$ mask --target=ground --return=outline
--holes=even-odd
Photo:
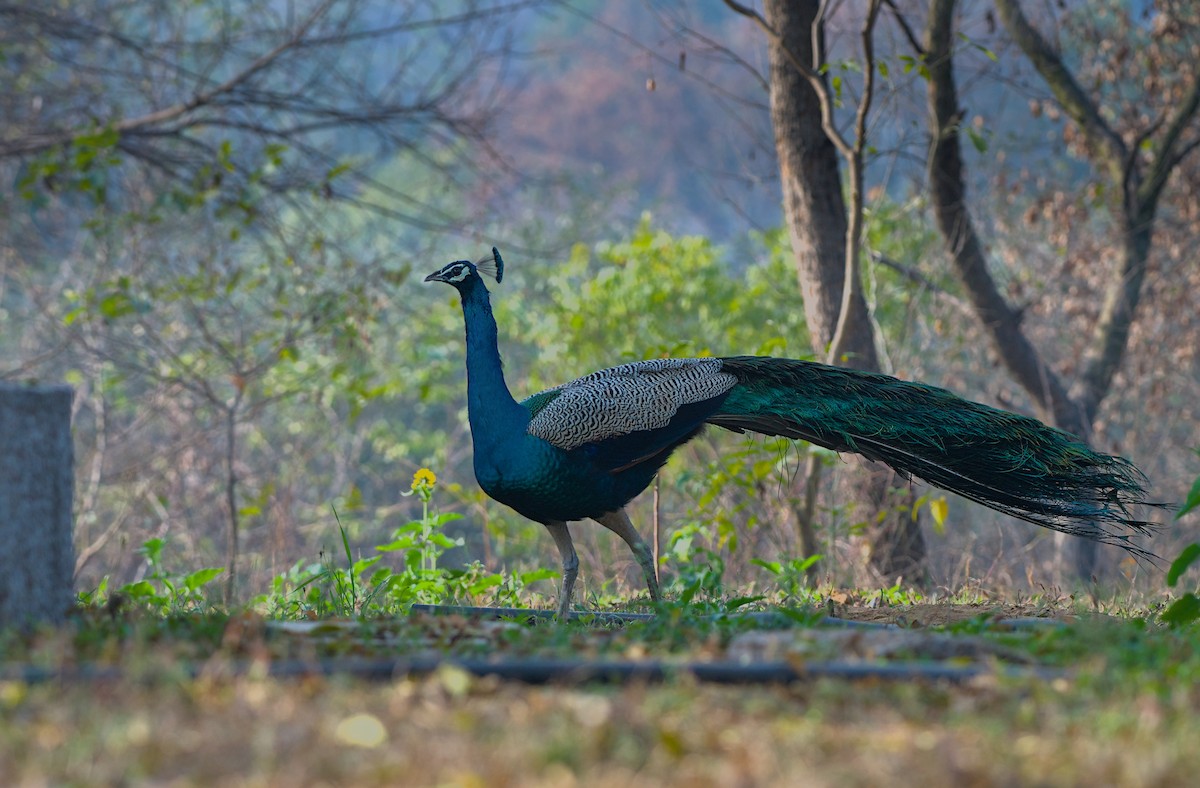
[[[1192,783],[1200,767],[1200,657],[1195,630],[1160,626],[1149,611],[1100,611],[1065,600],[967,605],[931,604],[872,607],[850,600],[772,627],[700,617],[682,606],[668,609],[657,620],[616,627],[537,625],[428,616],[373,622],[318,622],[282,628],[251,613],[160,618],[91,610],[67,627],[28,636],[8,635],[2,645],[10,672],[0,684],[0,782],[6,785],[99,784],[389,785],[406,784],[495,785],[862,785],[1081,784],[1164,785]],[[341,675],[278,679],[266,675],[269,664],[423,658],[656,660],[672,664],[726,660],[780,660],[797,668],[822,663],[973,666],[978,676],[957,682],[898,677],[851,681],[805,676],[786,684],[718,686],[680,674],[659,683],[533,685],[471,675],[450,663],[426,675],[368,680]],[[56,670],[85,663],[119,669],[121,677],[25,681],[12,672],[18,664]],[[895,629],[849,629],[816,623],[831,611],[842,619],[903,624]]]

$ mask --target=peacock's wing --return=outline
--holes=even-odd
[[[738,381],[736,377],[722,371],[718,359],[655,359],[607,368],[529,397],[522,403],[531,414],[527,432],[565,451],[584,450],[599,466],[615,472],[645,462],[665,459],[665,453],[696,433]]]

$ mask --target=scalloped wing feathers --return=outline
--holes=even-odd
[[[681,407],[715,399],[728,393],[738,382],[736,376],[723,372],[720,358],[702,359],[655,359],[622,365],[599,371],[532,396],[523,403],[532,414],[527,432],[561,449],[569,450],[632,433],[662,429],[669,426]]]

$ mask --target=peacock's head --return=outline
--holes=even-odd
[[[447,283],[461,290],[467,284],[479,279],[479,274],[485,274],[492,277],[498,282],[502,281],[504,266],[503,261],[497,249],[493,246],[491,255],[474,263],[464,260],[455,261],[447,264],[439,270],[427,276],[424,282],[442,282]]]

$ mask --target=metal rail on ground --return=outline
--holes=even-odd
[[[299,679],[313,677],[344,677],[374,681],[389,681],[430,676],[440,670],[458,669],[480,678],[489,676],[531,685],[556,684],[560,685],[654,683],[688,677],[699,682],[729,685],[786,684],[824,679],[863,681],[916,681],[959,684],[989,677],[1016,679],[1051,680],[1070,676],[1066,671],[1050,668],[985,664],[895,663],[816,661],[799,665],[781,661],[744,664],[731,662],[599,661],[542,659],[506,660],[466,659],[432,657],[411,659],[284,661],[267,663],[237,662],[188,663],[162,672],[165,679],[209,677],[214,678],[267,677],[278,679]],[[84,666],[65,668],[23,667],[0,669],[0,680],[28,683],[63,683],[153,679],[153,674],[143,671],[129,671],[117,666]]]

